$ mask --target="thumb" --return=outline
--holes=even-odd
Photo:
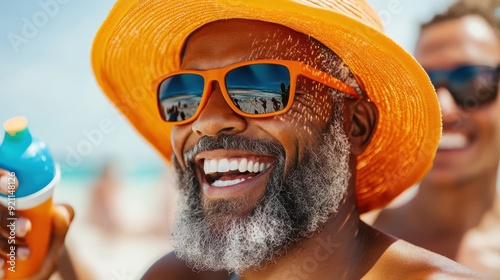
[[[7,171],[3,169],[0,169],[0,193],[7,194],[16,190],[18,186],[18,181],[14,173],[12,172]]]
[[[55,239],[62,237],[64,239],[70,224],[74,217],[74,210],[70,205],[66,204],[58,204],[53,206],[53,231],[52,238]]]

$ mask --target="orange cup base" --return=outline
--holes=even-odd
[[[27,260],[20,260],[16,251],[14,256],[7,256],[6,262],[4,265],[5,275],[5,279],[20,279],[29,277],[35,275],[40,269],[45,259],[50,240],[52,213],[52,198],[49,198],[43,203],[33,208],[25,210],[19,210],[16,214],[25,217],[31,221],[32,225],[31,230],[27,235],[25,240],[30,249],[30,254]]]

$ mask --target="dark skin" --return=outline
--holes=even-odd
[[[283,255],[276,258],[260,270],[246,270],[239,279],[326,279],[382,279],[386,278],[401,279],[423,279],[442,276],[469,279],[479,276],[449,260],[384,234],[360,221],[354,191],[356,162],[356,156],[363,152],[370,139],[375,127],[377,112],[373,104],[363,99],[344,101],[344,129],[351,144],[350,169],[352,173],[347,193],[342,201],[337,214],[327,219],[321,231],[295,244]],[[310,148],[318,152],[319,132],[326,126],[331,115],[330,107],[315,100],[307,102],[295,99],[292,109],[284,115],[262,119],[245,118],[234,113],[224,100],[218,87],[214,86],[210,99],[197,120],[185,125],[175,127],[172,132],[172,143],[175,155],[183,168],[183,153],[204,136],[215,136],[221,133],[234,133],[248,138],[275,139],[282,144],[286,152],[286,171],[300,164],[304,149]],[[208,24],[192,34],[187,41],[181,69],[210,69],[223,67],[240,61],[269,58],[301,61],[317,68],[322,67],[314,52],[305,62],[298,52],[279,52],[275,46],[277,41],[281,43],[281,49],[296,49],[312,43],[307,36],[284,27],[268,23],[244,20],[230,20]],[[168,275],[168,279],[228,279],[228,272],[194,272],[171,252],[154,264],[146,273],[143,279],[163,279]],[[249,186],[250,192],[224,193],[226,199],[241,195],[248,199],[250,207],[264,195],[266,180],[261,178]],[[215,150],[198,157],[223,158],[241,156],[242,151]],[[298,87],[312,94],[309,80],[300,79]],[[294,117],[302,114],[323,116],[326,112],[326,118],[317,118],[311,121]],[[314,258],[318,266],[311,270],[304,261]],[[317,246],[327,239],[331,247]],[[252,46],[259,41],[259,51]],[[276,35],[273,40],[268,40],[269,34]],[[241,215],[252,210],[247,210],[237,214]],[[202,190],[201,194],[209,198]]]
[[[168,279],[176,280],[179,279],[208,280],[216,280],[229,279],[228,272],[224,271],[204,271],[196,272],[191,269],[185,262],[177,258],[173,252],[171,252],[160,259],[147,271],[141,279],[160,279],[168,274]]]

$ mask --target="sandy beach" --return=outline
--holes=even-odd
[[[115,190],[114,199],[108,202],[112,206],[108,208],[110,213],[101,213],[101,215],[113,214],[117,221],[117,227],[112,229],[105,228],[93,222],[90,209],[93,205],[91,191],[97,179],[91,177],[75,178],[64,178],[57,187],[54,197],[54,203],[67,203],[73,206],[75,210],[75,218],[67,235],[66,242],[70,255],[78,269],[88,270],[93,279],[119,280],[132,279],[139,279],[146,269],[160,257],[172,250],[169,227],[175,207],[176,194],[171,186],[165,182],[161,176],[150,176],[140,178],[120,180],[120,186]],[[56,275],[50,279],[62,279]]]

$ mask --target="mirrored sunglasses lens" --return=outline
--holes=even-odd
[[[285,109],[289,101],[290,85],[290,72],[286,66],[274,64],[254,64],[244,66],[234,69],[227,73],[225,80],[227,91],[231,99],[235,106],[245,113],[252,114],[261,114],[277,112]]]
[[[495,76],[496,69],[488,66],[464,66],[450,73],[449,82],[449,86],[457,104],[465,109],[473,109],[490,103],[495,100],[498,93],[497,87],[495,84]]]
[[[159,85],[158,99],[164,120],[171,122],[178,122],[192,118],[195,114],[199,107],[199,104],[203,93],[204,83],[204,79],[202,76],[195,74],[179,74],[166,79]]]

